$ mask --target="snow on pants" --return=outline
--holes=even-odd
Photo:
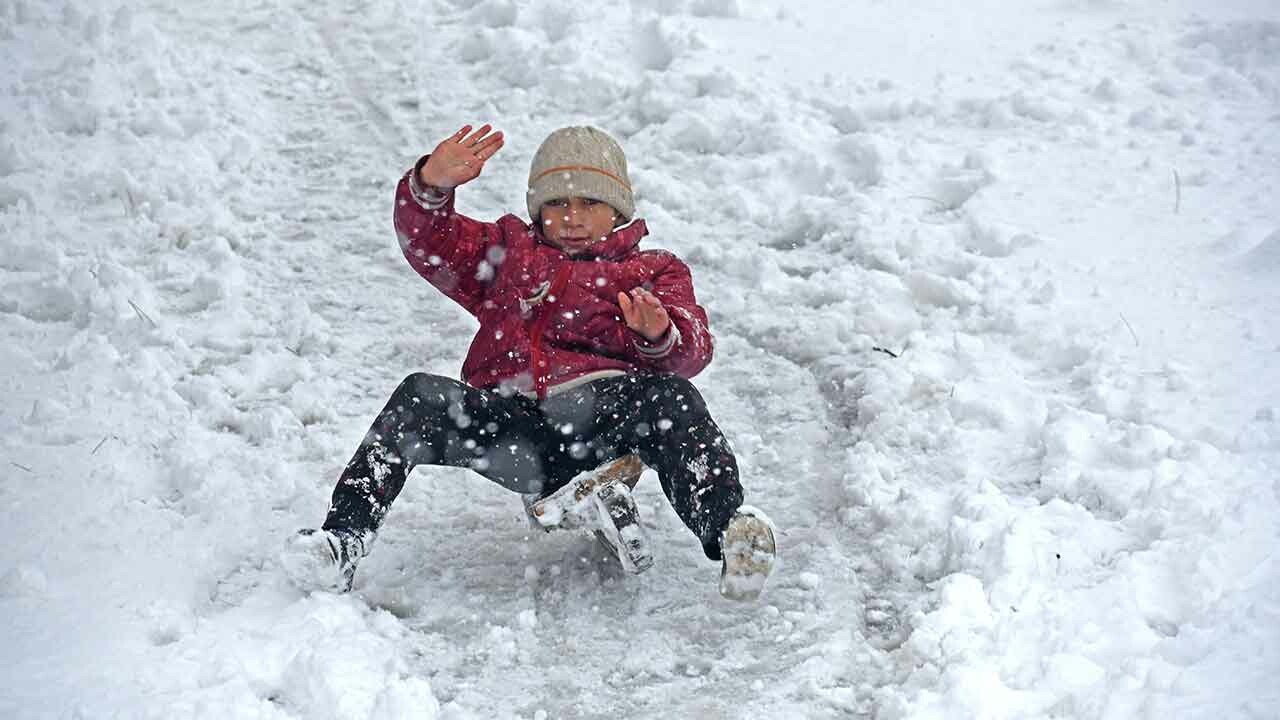
[[[540,400],[478,389],[446,377],[418,373],[408,376],[394,392],[342,474],[333,494],[325,528],[377,529],[413,468],[419,465],[441,465],[468,468],[512,491],[545,495],[567,484],[576,475],[633,452],[659,475],[663,491],[679,517],[696,534],[709,558],[720,559],[720,536],[743,497],[736,461],[723,435],[707,411],[703,398],[687,379],[667,374],[631,374],[595,380]]]

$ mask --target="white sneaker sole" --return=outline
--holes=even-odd
[[[758,599],[762,593],[776,560],[776,543],[772,525],[764,514],[754,508],[742,506],[731,520],[725,531],[722,542],[722,572],[719,589],[721,595],[730,600],[748,602]]]

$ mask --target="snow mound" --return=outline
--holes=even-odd
[[[1198,58],[1212,63],[1202,66],[1206,82],[1218,92],[1238,95],[1252,90],[1272,99],[1280,98],[1280,22],[1273,20],[1249,20],[1208,27],[1189,33],[1182,38],[1182,44],[1196,52]]]
[[[1245,253],[1242,257],[1242,261],[1249,270],[1257,273],[1280,274],[1280,228],[1271,233],[1261,242]]]

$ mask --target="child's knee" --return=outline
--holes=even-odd
[[[422,372],[415,372],[405,377],[397,389],[396,394],[400,397],[407,398],[412,401],[423,402],[435,404],[443,404],[454,399],[451,394],[455,389],[457,382],[449,378]]]
[[[685,378],[674,375],[660,376],[655,380],[650,393],[650,398],[661,405],[668,413],[679,416],[704,414],[706,410],[705,401],[692,382]]]

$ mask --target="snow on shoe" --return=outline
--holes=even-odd
[[[581,473],[565,486],[542,498],[526,495],[524,499],[526,512],[531,524],[544,530],[591,529],[617,557],[626,572],[637,574],[652,566],[653,557],[639,521],[639,514],[630,491],[638,482],[644,466],[636,455],[627,455],[591,471]]]
[[[319,590],[345,592],[351,589],[357,562],[366,554],[374,534],[340,530],[304,529],[287,539],[280,560],[283,569],[296,586],[305,590]]]
[[[762,512],[749,506],[741,506],[730,521],[724,533],[721,545],[722,553],[722,571],[719,589],[722,596],[728,599],[740,601],[754,601],[760,596],[773,566],[776,556],[776,545],[772,524]]]
[[[543,517],[535,513],[534,506],[541,501],[546,500],[535,493],[522,493],[521,498],[529,525],[533,529],[549,532],[557,528],[558,524],[552,523],[544,524]],[[543,515],[547,515],[551,510],[544,508],[542,511]]]
[[[545,497],[535,499],[525,495],[525,508],[532,525],[549,531],[555,529],[575,529],[594,526],[598,519],[593,499],[596,489],[614,481],[620,481],[630,488],[636,487],[644,466],[636,455],[627,455],[595,469],[578,475],[568,484]]]
[[[638,574],[650,568],[653,563],[653,557],[646,537],[639,522],[638,509],[627,485],[620,481],[613,481],[598,488],[593,495],[598,514],[599,536],[616,554],[624,570],[632,574]]]

